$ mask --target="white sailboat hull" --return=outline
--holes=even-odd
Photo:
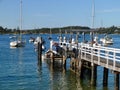
[[[106,44],[113,44],[113,41],[111,40],[108,41],[104,40],[103,39],[103,43]]]
[[[12,41],[11,43],[10,41],[10,46],[13,47],[24,47],[25,46],[25,42],[23,41]]]
[[[100,41],[104,44],[113,44],[113,39],[111,38],[112,39],[107,38],[109,39],[103,38],[101,38]]]

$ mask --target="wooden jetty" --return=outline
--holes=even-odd
[[[53,64],[54,66],[54,62],[57,61],[62,60],[63,67],[64,66],[66,66],[66,62],[67,58],[71,58],[71,62],[70,64],[72,71],[73,71],[79,75],[81,76],[83,68],[84,67],[86,67],[90,69],[91,71],[91,85],[96,85],[97,73],[97,66],[99,66],[103,67],[103,86],[107,86],[108,84],[108,71],[111,70],[115,75],[115,89],[118,90],[119,90],[119,81],[120,65],[120,49],[108,47],[106,47],[99,45],[93,45],[93,43],[85,43],[83,42],[79,43],[75,41],[67,41],[66,38],[59,37],[59,41],[56,41],[50,40],[50,50],[48,55],[50,60]],[[53,49],[52,49],[54,44],[58,45],[61,49],[56,51],[56,52],[60,54],[57,57],[57,55],[53,53]],[[92,35],[92,39],[93,41],[93,37]],[[62,50],[62,53],[61,51]]]

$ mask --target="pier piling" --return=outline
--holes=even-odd
[[[65,70],[66,68],[66,58],[63,54],[63,63]]]
[[[41,63],[42,59],[42,38],[41,36],[37,46],[38,50],[38,63]]]
[[[96,65],[92,63],[91,66],[91,84],[92,86],[96,86],[97,73],[97,66]]]
[[[116,73],[115,76],[115,90],[119,90],[119,73]]]
[[[104,67],[103,76],[103,86],[107,86],[108,84],[108,69]]]

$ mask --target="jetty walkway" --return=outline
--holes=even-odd
[[[86,44],[84,44],[79,47],[81,58],[82,59],[83,59],[92,63],[97,64],[95,65],[100,65],[101,66],[109,69],[115,71],[120,72],[120,49],[113,48],[101,46],[93,46],[93,47]]]
[[[91,79],[90,83],[92,84],[90,85],[96,85],[97,73],[97,66],[99,66],[103,67],[103,86],[107,86],[108,84],[108,71],[111,70],[115,75],[115,86],[116,90],[119,90],[119,81],[120,65],[120,49],[115,48],[107,47],[100,45],[94,45],[90,43],[85,43],[81,42],[81,43],[65,41],[67,40],[65,39],[62,40],[60,37],[59,41],[56,41],[50,40],[50,50],[47,55],[52,63],[53,63],[53,66],[57,58],[57,61],[58,61],[62,59],[62,66],[66,66],[66,61],[68,57],[71,58],[70,66],[72,67],[73,71],[77,72],[81,77],[82,71],[85,66],[91,70],[91,76],[90,74]],[[53,54],[55,50],[53,50],[53,46],[58,47],[59,45],[60,51],[58,50]],[[60,54],[60,58],[59,55],[56,57],[55,53],[56,54]],[[41,49],[37,51],[41,51]],[[38,55],[40,55],[39,52]]]

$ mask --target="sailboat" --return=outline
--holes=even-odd
[[[106,34],[103,39],[102,37],[100,40],[101,41],[103,45],[112,45],[113,43],[113,38],[109,35]]]
[[[26,41],[22,39],[22,32],[21,34],[22,26],[22,0],[20,0],[20,32],[19,36],[14,39],[14,40],[10,42],[10,47],[24,47],[26,42],[24,42]]]

